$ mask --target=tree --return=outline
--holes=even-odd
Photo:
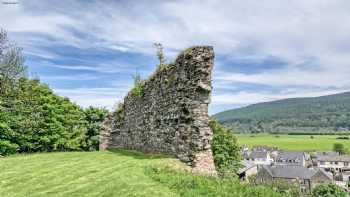
[[[241,157],[239,148],[236,137],[233,135],[232,131],[224,127],[214,120],[210,120],[210,127],[212,128],[213,132],[212,149],[214,157],[214,162],[219,175],[227,177],[228,176],[235,176],[238,169],[239,170]]]
[[[85,142],[86,146],[84,149],[90,151],[98,150],[99,148],[99,131],[102,123],[106,117],[109,111],[104,108],[88,107],[90,108],[88,108],[84,110],[85,116],[85,118],[87,122],[87,129]]]
[[[33,80],[25,78],[25,71],[24,60],[21,49],[8,40],[6,31],[0,30],[0,139],[0,155],[7,155],[19,152],[58,151],[83,150],[97,150],[98,146],[98,137],[99,125],[103,120],[107,112],[105,109],[100,109],[91,107],[85,110],[68,99],[57,95],[46,85],[37,80]]]
[[[341,188],[336,185],[332,184],[323,184],[315,187],[312,192],[312,196],[315,197],[346,197],[348,196],[346,192],[341,189]]]
[[[18,80],[20,78],[25,76],[26,72],[26,68],[24,65],[24,57],[22,53],[22,49],[9,40],[6,31],[2,29],[0,29],[0,89],[0,93],[3,94],[7,93],[14,85],[14,81]]]
[[[165,56],[163,49],[163,47],[161,43],[154,43],[155,48],[156,46],[157,54],[156,52],[159,61],[159,65],[161,65],[165,64],[166,59]]]
[[[339,143],[334,143],[333,147],[333,151],[334,151],[342,155],[345,154],[346,154],[347,151],[343,144]]]

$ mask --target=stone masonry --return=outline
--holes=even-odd
[[[211,75],[214,59],[214,55],[213,48],[209,46],[199,46],[190,48],[182,52],[177,58],[175,62],[163,68],[159,69],[145,81],[142,87],[142,95],[134,96],[131,90],[125,98],[121,109],[109,115],[103,124],[100,134],[100,149],[113,148],[128,149],[141,151],[147,153],[161,153],[175,156],[192,167],[194,171],[209,173],[215,172],[215,170],[211,148],[212,131],[209,126],[208,105],[210,101],[211,88]]]

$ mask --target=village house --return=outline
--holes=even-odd
[[[322,168],[323,168],[328,171],[337,172],[339,172],[350,171],[350,155],[318,155],[316,158],[317,167]]]
[[[259,170],[256,177],[256,183],[264,183],[285,182],[289,184],[294,184],[299,187],[301,192],[307,194],[311,192],[313,188],[319,184],[328,183],[333,182],[333,178],[332,175],[326,172],[322,169],[310,169],[303,166],[297,165],[274,165],[270,166],[262,166]]]
[[[337,156],[341,155],[337,152],[329,151],[325,151],[321,152],[316,152],[315,155],[316,159],[317,157],[328,156]]]
[[[265,151],[247,151],[243,153],[243,156],[244,160],[252,162],[257,165],[269,165],[274,161],[272,157],[271,157],[269,152]]]
[[[309,155],[303,152],[287,151],[280,151],[277,156],[275,160],[275,164],[278,165],[294,165],[307,167],[307,162],[309,159]]]

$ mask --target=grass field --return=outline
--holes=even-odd
[[[116,153],[110,152],[73,152],[71,153],[47,153],[16,156],[0,159],[0,175],[1,179],[0,186],[0,197],[6,197],[45,196],[121,196],[132,193],[136,196],[144,196],[146,193],[155,196],[176,196],[170,189],[159,184],[144,174],[144,166],[161,162],[165,158],[156,158],[146,157],[129,154],[125,152]]]
[[[149,197],[175,197],[182,196],[186,197],[207,196],[238,196],[242,197],[259,196],[267,196],[276,197],[281,195],[273,192],[270,188],[242,185],[237,182],[232,180],[225,180],[214,177],[210,177],[194,175],[179,169],[184,169],[183,164],[176,160],[170,158],[159,156],[146,155],[139,153],[124,151],[105,151],[103,152],[77,152],[55,153],[45,153],[22,155],[18,155],[5,158],[0,158],[0,197],[52,197],[122,197],[126,196]],[[173,167],[164,167],[169,165]],[[177,170],[173,169],[175,165]]]
[[[261,145],[276,146],[282,149],[289,150],[312,151],[328,151],[332,150],[334,143],[342,143],[350,151],[350,140],[335,139],[339,136],[327,135],[314,135],[312,140],[309,135],[282,135],[262,134],[254,135],[240,134],[236,134],[239,144],[245,144],[250,147],[254,145]]]

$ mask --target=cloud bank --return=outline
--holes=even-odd
[[[32,71],[36,72],[59,93],[69,97],[84,106],[91,104],[111,107],[116,98],[126,94],[128,85],[115,87],[109,83],[117,78],[123,84],[132,84],[130,75],[136,70],[146,75],[150,73],[155,63],[153,43],[158,41],[164,45],[169,59],[173,59],[178,51],[191,45],[214,45],[216,53],[216,62],[214,74],[214,91],[211,112],[217,112],[219,105],[236,106],[290,97],[316,96],[350,90],[350,44],[349,40],[350,24],[350,1],[344,0],[328,1],[324,0],[292,1],[283,0],[241,1],[188,0],[166,1],[96,1],[53,1],[33,0],[31,1],[21,1],[16,5],[0,5],[0,25],[9,31],[10,35],[24,48]],[[86,84],[68,77],[80,76],[92,82]],[[102,92],[114,92],[119,94],[106,95]],[[83,60],[73,60],[78,57]],[[74,93],[70,90],[79,90]]]

